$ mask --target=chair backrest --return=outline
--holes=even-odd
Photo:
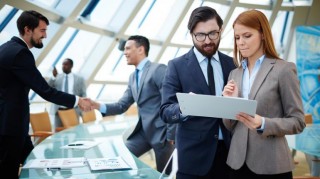
[[[75,109],[73,107],[72,109],[64,110],[58,110],[58,114],[60,118],[64,128],[68,128],[73,127],[79,124],[79,122],[77,114]]]
[[[124,113],[126,116],[137,116],[138,114],[138,110],[136,105],[131,105],[128,110]]]
[[[35,113],[30,113],[30,121],[33,132],[30,136],[32,136],[34,139],[34,145],[36,145],[43,141],[44,139],[53,134],[49,115],[47,111],[43,112]]]
[[[308,124],[312,124],[313,122],[312,114],[305,114],[305,123]]]
[[[49,115],[47,111],[43,112],[35,113],[30,113],[30,121],[32,129],[34,133],[40,131],[45,131],[52,132],[52,128]]]
[[[96,120],[96,117],[95,110],[93,110],[86,112],[82,112],[82,119],[83,123],[86,123],[91,122]]]

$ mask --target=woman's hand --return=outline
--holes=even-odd
[[[233,80],[229,80],[227,84],[224,88],[224,89],[222,93],[223,96],[234,97],[238,97],[238,88],[236,82]]]
[[[236,115],[236,119],[239,121],[240,121],[246,125],[249,129],[253,129],[255,130],[261,128],[262,122],[262,117],[256,114],[254,117],[249,115],[249,114],[244,113],[240,112],[240,113]]]

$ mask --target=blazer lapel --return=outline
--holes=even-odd
[[[210,94],[209,86],[208,85],[205,79],[205,77],[202,71],[195,55],[192,48],[188,53],[187,58],[187,64],[188,68],[186,69],[190,69],[190,76],[197,85],[195,85],[202,89],[203,94]]]
[[[249,99],[255,99],[256,95],[258,91],[268,74],[271,70],[276,62],[275,59],[273,59],[265,58],[262,64],[261,65],[260,69],[257,74],[251,88],[249,95]]]
[[[144,84],[144,80],[148,73],[150,65],[151,65],[151,63],[149,60],[145,65],[143,69],[143,72],[141,77],[140,80],[139,88],[137,94],[137,99],[139,98],[141,90]],[[135,84],[134,86],[136,86]]]
[[[238,91],[239,97],[243,97],[242,94],[242,85],[243,73],[243,69],[242,67],[238,67],[235,71],[233,76],[233,80],[237,83],[238,89]]]

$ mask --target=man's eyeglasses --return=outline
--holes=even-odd
[[[212,31],[206,34],[207,33],[199,33],[193,34],[195,37],[197,41],[201,42],[205,41],[207,35],[209,39],[212,40],[216,40],[219,36],[220,31]]]

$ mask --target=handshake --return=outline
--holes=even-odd
[[[94,109],[95,109],[99,110],[100,106],[100,103],[97,102],[92,100],[89,98],[87,98],[79,97],[78,105],[81,110],[85,112],[90,111]]]

